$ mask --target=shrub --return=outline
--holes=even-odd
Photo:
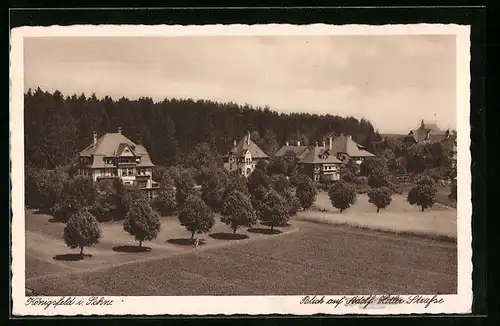
[[[142,242],[152,240],[156,238],[160,230],[161,225],[158,213],[154,211],[146,200],[137,199],[133,201],[133,205],[130,205],[126,218],[123,223],[123,229],[135,238],[136,241],[139,241],[139,246],[142,247]]]
[[[102,210],[97,207],[99,203],[99,193],[95,183],[91,178],[82,176],[77,176],[74,178],[65,180],[63,187],[64,196],[60,202],[60,212],[57,214],[59,218],[65,221],[73,214],[83,208],[88,208],[90,212],[95,213],[93,215],[102,214]],[[96,216],[99,218],[102,216]]]
[[[296,195],[300,203],[301,207],[305,210],[309,209],[312,206],[316,199],[317,194],[317,190],[312,180],[306,176],[305,176],[300,183],[298,183],[296,190]]]
[[[381,168],[379,169],[373,169],[368,179],[368,185],[372,188],[388,187],[390,184],[388,178],[388,172]]]
[[[392,200],[391,195],[392,194],[391,189],[390,189],[386,187],[382,187],[378,188],[373,188],[369,191],[368,192],[369,202],[376,206],[377,208],[377,213],[379,212],[381,208],[385,208],[390,204]]]
[[[283,196],[287,205],[288,209],[288,216],[291,217],[297,214],[298,211],[302,208],[301,203],[294,192],[290,189],[288,189],[284,192]]]
[[[250,200],[248,196],[243,193],[239,191],[234,191],[229,194],[224,203],[221,210],[221,221],[227,225],[230,226],[233,231],[233,235],[236,234],[237,229],[242,226],[249,227],[253,226],[256,222],[256,215]]]
[[[263,224],[271,226],[271,232],[275,226],[284,225],[288,222],[289,218],[289,208],[283,197],[274,190],[269,190],[264,197],[261,205],[259,211],[260,218]]]
[[[219,211],[223,202],[228,184],[228,177],[226,173],[220,169],[211,168],[209,174],[207,174],[202,184],[202,192],[201,197],[210,208],[214,211]]]
[[[282,174],[275,174],[269,178],[270,184],[272,188],[280,194],[284,194],[289,188],[290,187],[290,183],[288,179]]]
[[[348,208],[356,202],[356,192],[354,188],[345,181],[339,180],[335,184],[331,186],[328,192],[328,195],[333,207],[340,209],[340,212],[342,212]]]
[[[206,233],[214,226],[215,222],[214,215],[209,206],[199,197],[194,195],[190,195],[185,201],[179,213],[179,220],[182,226],[184,226],[187,230],[191,232],[191,239],[193,239],[195,233],[201,234],[202,233]]]
[[[416,205],[421,207],[422,213],[427,208],[432,207],[435,202],[436,197],[437,193],[437,189],[435,181],[431,177],[427,176],[421,176],[416,180],[418,180],[416,186],[412,188],[408,194],[407,201],[412,205]]]
[[[179,180],[177,180],[176,185],[176,198],[177,204],[179,207],[183,205],[185,200],[191,195],[197,194],[196,193],[195,186],[195,182],[190,172],[185,171],[181,173]]]
[[[157,197],[153,200],[152,205],[160,214],[165,215],[169,215],[173,213],[177,207],[177,203],[175,195],[176,195],[173,185],[166,183],[159,191]]]
[[[98,243],[101,237],[101,232],[98,222],[95,217],[85,208],[73,214],[69,219],[64,229],[64,240],[67,246],[72,249],[76,248],[80,248],[80,255],[83,255],[83,248],[91,246]]]

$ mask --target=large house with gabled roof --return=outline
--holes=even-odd
[[[223,158],[224,162],[224,168],[231,172],[235,171],[247,178],[255,169],[257,163],[262,160],[266,160],[270,157],[251,139],[250,132],[238,141],[234,140],[233,146]]]
[[[85,176],[91,177],[95,182],[103,179],[120,178],[125,186],[135,186],[147,191],[150,197],[155,196],[155,190],[158,189],[158,183],[152,179],[152,170],[154,166],[148,152],[144,146],[133,142],[122,134],[120,127],[117,133],[106,133],[99,137],[94,131],[93,138],[93,142],[87,147],[79,153],[79,174]]]
[[[408,134],[404,136],[402,140],[403,144],[412,145],[410,144],[429,142],[439,142],[446,141],[454,135],[448,130],[444,131],[439,128],[436,123],[426,123],[422,120],[419,127],[415,129],[410,130]]]
[[[324,139],[322,146],[317,143],[310,146],[301,146],[299,141],[296,146],[291,145],[287,142],[275,155],[279,157],[290,157],[295,159],[301,171],[310,177],[313,181],[337,181],[340,177],[340,169],[341,165],[346,163],[351,159],[359,166],[365,158],[375,156],[366,149],[366,148],[354,142],[350,136],[341,135],[335,138],[331,135],[327,138],[329,139],[328,145]]]

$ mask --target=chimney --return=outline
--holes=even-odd
[[[122,133],[122,128],[120,127],[118,127],[118,133],[122,134],[120,133]]]
[[[348,139],[352,139],[352,135],[348,135],[348,137],[347,135]]]
[[[250,143],[251,136],[249,130],[247,133],[247,145],[251,144]]]
[[[93,134],[93,145],[96,145],[97,141],[97,132],[94,131]]]
[[[324,149],[326,147],[326,143],[324,138],[323,140],[323,145]]]
[[[299,139],[297,142],[297,146],[300,146],[301,143]]]
[[[333,148],[333,138],[331,135],[329,138],[329,149],[332,150]]]
[[[318,142],[315,142],[315,146],[318,147]]]
[[[286,142],[286,146],[289,146],[289,142],[287,140]]]
[[[237,145],[237,141],[235,140],[233,140],[233,146],[236,146]]]

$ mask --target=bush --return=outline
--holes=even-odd
[[[225,197],[229,181],[226,172],[220,169],[216,168],[212,168],[205,178],[202,184],[202,192],[201,197],[210,208],[215,212],[220,210],[222,204]]]
[[[287,189],[283,195],[288,207],[288,216],[291,217],[297,214],[298,211],[302,208],[301,203],[294,192],[290,189]]]
[[[372,188],[389,187],[390,185],[388,173],[386,170],[382,169],[373,169],[368,179],[368,185]]]
[[[83,255],[83,248],[91,246],[98,243],[101,237],[101,232],[98,222],[95,217],[85,208],[73,214],[69,219],[64,229],[64,240],[67,246],[72,249],[76,248],[80,248],[80,255]]]
[[[269,190],[264,197],[261,205],[259,211],[260,218],[263,224],[271,226],[271,232],[275,226],[286,225],[289,219],[289,212],[290,210],[284,198],[274,190]]]
[[[183,226],[189,231],[191,232],[191,239],[193,239],[195,233],[201,234],[202,233],[207,233],[214,226],[215,222],[214,215],[209,206],[199,197],[194,195],[190,195],[185,201],[181,209],[178,217],[181,224]]]
[[[420,176],[417,180],[416,186],[412,188],[408,194],[407,201],[412,205],[416,205],[421,207],[422,213],[427,208],[432,207],[435,202],[436,197],[437,193],[437,189],[435,181],[431,177],[427,176]]]
[[[381,208],[385,208],[390,204],[392,200],[391,195],[392,194],[391,189],[390,189],[386,187],[381,187],[379,188],[373,188],[369,191],[368,192],[369,202],[376,206],[377,208],[377,212],[378,214]]]
[[[227,197],[221,210],[221,221],[227,225],[230,226],[233,231],[233,235],[236,234],[237,229],[242,226],[249,227],[253,226],[256,222],[256,215],[250,200],[248,196],[243,193],[239,191],[233,191]]]
[[[333,206],[334,207],[340,209],[340,212],[342,212],[348,208],[356,202],[356,193],[355,189],[351,185],[344,181],[339,180],[329,189],[328,194],[330,200]]]
[[[169,215],[173,213],[177,208],[176,193],[172,184],[165,183],[163,188],[160,189],[155,199],[153,200],[152,205],[160,214],[165,215]]]
[[[160,230],[161,225],[158,213],[154,211],[146,200],[137,199],[133,201],[133,205],[130,205],[126,218],[123,223],[123,229],[135,238],[136,241],[139,241],[139,246],[142,247],[142,242],[152,240],[156,238]]]
[[[88,208],[94,215],[101,214],[101,208],[96,206],[99,204],[99,194],[98,189],[92,178],[81,176],[77,176],[74,178],[65,180],[63,187],[64,196],[61,198],[59,211],[57,215],[60,219],[65,221],[70,218],[70,216],[83,208]]]
[[[317,194],[317,190],[312,180],[306,176],[297,186],[296,191],[296,195],[300,203],[301,207],[305,210],[309,209],[312,206],[316,199]]]
[[[290,187],[290,183],[288,179],[282,174],[273,174],[269,179],[271,187],[280,194],[284,194]]]
[[[195,195],[196,193],[194,180],[191,174],[187,171],[183,171],[180,176],[179,180],[177,180],[176,185],[176,198],[177,204],[179,207],[183,205],[185,200],[191,195]]]

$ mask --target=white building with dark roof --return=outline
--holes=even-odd
[[[94,132],[93,143],[79,153],[79,174],[91,177],[95,182],[101,179],[116,178],[120,178],[124,185],[135,186],[145,190],[153,190],[158,188],[158,184],[152,178],[152,170],[154,166],[148,152],[144,146],[136,144],[124,136],[121,132],[121,128],[118,128],[118,132],[114,133],[106,133],[99,137]],[[155,192],[150,192],[153,196]]]

